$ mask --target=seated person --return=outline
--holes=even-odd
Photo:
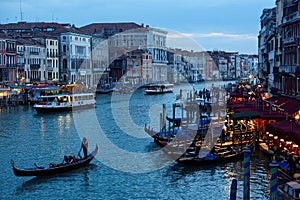
[[[62,164],[65,164],[69,163],[69,157],[65,155],[63,160]]]

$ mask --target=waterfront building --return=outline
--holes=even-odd
[[[93,86],[98,84],[102,85],[111,81],[117,81],[120,76],[118,75],[112,75],[116,73],[111,71],[110,66],[114,65],[110,65],[114,61],[109,59],[109,52],[108,39],[110,37],[128,30],[139,28],[142,26],[132,22],[126,22],[124,23],[95,23],[89,24],[79,28],[82,33],[92,36],[91,49],[92,49],[91,54],[92,69],[93,79]]]
[[[183,57],[181,53],[181,49],[168,49],[167,53],[168,67],[169,70],[168,75],[169,76],[168,79],[172,83],[179,83],[184,81],[185,77],[183,76],[185,64]]]
[[[108,41],[100,37],[96,36],[92,36],[91,41],[91,59],[92,77],[93,83],[92,81],[92,86],[95,87],[99,84],[102,85],[111,81],[109,73],[110,73],[109,62],[108,45]]]
[[[35,35],[33,39],[41,43],[42,45],[46,47],[46,81],[50,83],[57,83],[59,80],[59,41],[56,37],[50,36],[39,36]]]
[[[37,82],[37,83],[42,82],[46,82],[47,80],[46,65],[46,47],[41,44],[35,40],[22,38],[18,38],[17,43],[18,64],[24,73],[23,75],[26,83]]]
[[[228,79],[235,79],[237,78],[236,71],[237,73],[237,68],[236,68],[238,64],[236,61],[238,60],[238,53],[236,52],[237,53],[232,53],[229,55],[228,56]]]
[[[281,75],[281,84],[282,92],[287,95],[295,96],[300,95],[300,90],[299,86],[300,82],[299,78],[300,68],[300,60],[299,37],[300,35],[299,30],[300,20],[299,16],[299,11],[300,1],[293,1],[285,4],[283,8],[283,13],[284,13],[281,26],[282,36],[282,63],[279,68],[279,72]]]
[[[91,48],[91,36],[74,32],[73,30],[68,32],[62,32],[60,35],[60,41],[61,63],[61,67],[60,72],[62,77],[62,81],[65,81],[71,83],[76,83],[74,82],[82,83],[87,86],[91,86],[92,80],[91,81],[92,76],[91,63],[91,56],[90,52]]]
[[[186,71],[187,71],[187,76],[189,81],[196,82],[201,81],[204,77],[205,79],[205,74],[204,76],[206,61],[205,56],[205,52],[184,51],[183,53],[183,57],[186,62],[188,63]]]
[[[299,87],[300,82],[299,78],[300,66],[299,34],[299,24],[300,20],[299,15],[299,1],[287,0],[276,0],[276,8],[264,9],[260,19],[261,19],[261,30],[258,38],[259,40],[259,67],[260,69],[259,78],[267,77],[264,84],[270,89],[272,94],[282,94],[294,97],[299,97],[300,88]]]
[[[276,56],[275,51],[278,45],[276,43],[276,36],[275,32],[276,22],[276,8],[272,8],[270,9],[264,9],[262,14],[260,18],[261,28],[258,38],[259,63],[260,70],[259,71],[259,76],[260,80],[264,82],[265,87],[268,88],[274,87],[274,73],[272,73],[278,69],[279,68],[275,65],[276,63]]]
[[[218,61],[219,67],[220,75],[223,79],[227,79],[228,77],[228,62],[227,62],[228,60],[223,57],[219,57]]]
[[[3,82],[13,82],[18,81],[18,71],[17,67],[16,50],[16,40],[13,38],[4,34],[0,34],[0,81]]]
[[[159,29],[153,28],[148,27],[150,26],[143,27],[129,30],[113,36],[109,38],[109,56],[111,63],[115,59],[122,56],[129,52],[134,50],[141,49],[151,54],[152,56],[152,82],[164,82],[168,81],[167,77],[167,57],[166,36],[167,32]]]

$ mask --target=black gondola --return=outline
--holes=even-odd
[[[13,169],[14,174],[17,176],[48,176],[62,173],[69,172],[69,171],[77,169],[86,165],[90,163],[97,153],[98,151],[98,146],[97,144],[95,150],[88,155],[86,159],[78,159],[74,162],[73,163],[59,164],[50,164],[48,168],[40,167],[36,166],[32,168],[20,169],[15,167],[14,162],[15,161],[11,160],[11,164]]]
[[[205,165],[222,163],[226,162],[230,162],[238,160],[243,158],[243,154],[242,151],[231,151],[221,155],[217,155],[213,157],[200,157],[202,158],[194,157],[182,157],[176,160],[179,163],[191,165]]]

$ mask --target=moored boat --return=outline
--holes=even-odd
[[[35,104],[34,107],[38,113],[58,112],[61,111],[70,111],[73,109],[89,108],[94,107],[95,103],[95,94],[93,93],[76,93],[72,94],[62,94],[45,96],[41,96],[39,99],[38,103]]]
[[[286,199],[299,200],[300,198],[300,183],[297,181],[289,181],[284,184],[277,187],[278,192],[277,199]]]
[[[47,176],[68,172],[77,169],[86,165],[90,163],[98,152],[98,146],[97,144],[95,150],[88,155],[86,159],[75,159],[77,160],[71,163],[59,164],[52,164],[51,162],[48,168],[44,167],[36,166],[32,168],[26,168],[22,169],[15,167],[14,161],[12,160],[11,159],[11,163],[15,176]]]
[[[96,89],[96,94],[109,94],[113,92],[115,90],[111,89],[99,88]]]
[[[173,91],[174,84],[150,84],[150,85],[146,87],[145,92],[147,94],[159,94],[168,93],[172,93]]]
[[[233,149],[231,148],[229,148],[221,152],[215,153],[210,152],[208,153],[201,153],[197,156],[181,157],[176,161],[179,163],[191,165],[202,165],[215,164],[220,163],[229,162],[241,159],[243,156],[242,151]]]

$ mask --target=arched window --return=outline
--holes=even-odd
[[[67,69],[67,59],[63,59],[63,69]]]

